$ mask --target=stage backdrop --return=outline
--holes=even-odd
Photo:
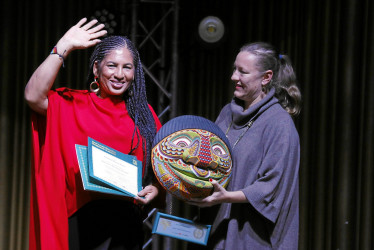
[[[229,102],[232,96],[233,86],[230,82],[233,62],[238,50],[243,43],[262,40],[269,42],[280,48],[281,53],[289,55],[294,63],[303,97],[303,107],[301,115],[295,120],[301,139],[300,193],[300,249],[374,249],[374,203],[374,159],[374,73],[374,2],[369,0],[270,0],[266,1],[244,0],[219,1],[181,0],[179,8],[178,43],[179,53],[177,115],[189,114],[200,115],[214,120],[225,103]],[[108,0],[20,1],[3,0],[0,4],[0,115],[0,249],[27,249],[29,209],[30,165],[30,111],[24,102],[23,93],[25,85],[32,73],[48,54],[60,36],[83,16],[90,17],[95,10],[104,8],[118,12],[119,6],[126,8],[131,1]],[[87,88],[85,81],[89,51],[78,51],[69,57],[57,80],[56,86],[66,86],[74,88]],[[219,16],[225,25],[225,35],[222,41],[213,45],[203,43],[196,34],[200,20],[209,15]],[[140,10],[139,17],[151,24],[158,8],[148,5]],[[179,206],[177,213],[182,216],[192,215],[188,206]],[[126,33],[130,31],[127,23],[122,23],[119,32]],[[150,96],[149,101],[153,106],[157,106],[157,98]],[[140,51],[143,60],[147,62],[147,51]],[[130,17],[126,15],[122,20],[126,22]],[[146,86],[151,90],[155,86]]]

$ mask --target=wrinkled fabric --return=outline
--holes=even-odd
[[[30,249],[68,249],[68,218],[84,205],[91,201],[103,198],[108,199],[123,199],[133,201],[132,199],[83,190],[75,148],[76,144],[87,146],[88,136],[125,154],[129,154],[134,128],[134,123],[128,113],[124,101],[113,101],[108,98],[102,99],[95,94],[84,90],[73,90],[65,88],[51,90],[48,94],[48,109],[45,117],[32,112],[32,131],[33,145],[30,216]],[[133,153],[139,161],[143,161],[142,139],[135,136],[133,146],[139,145]],[[150,108],[154,117],[157,129],[161,127],[159,120],[151,107]],[[145,168],[143,164],[143,174]]]
[[[213,225],[209,244],[212,249],[298,249],[299,213],[299,164],[300,154],[299,137],[291,117],[280,105],[274,95],[274,88],[268,95],[258,103],[244,111],[240,101],[234,99],[223,108],[216,121],[222,130],[227,132],[228,138],[233,149],[233,169],[232,178],[227,189],[231,191],[242,190],[249,203],[226,203],[222,204]],[[245,132],[247,123],[253,119],[253,125]]]

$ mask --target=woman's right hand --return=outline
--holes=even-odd
[[[87,22],[87,18],[83,18],[75,25],[70,28],[58,42],[56,46],[58,53],[65,57],[72,51],[78,49],[84,49],[89,47],[94,46],[100,42],[99,38],[107,34],[107,31],[104,29],[105,25],[103,24],[95,25],[99,22],[95,19]]]
[[[87,22],[87,18],[82,18],[77,24],[70,28],[58,42],[56,45],[57,53],[59,55],[50,54],[44,61],[35,71],[29,80],[25,88],[25,99],[31,108],[38,113],[45,115],[48,107],[48,100],[47,95],[53,84],[60,68],[67,55],[72,51],[76,49],[84,49],[95,45],[100,42],[100,37],[104,36],[107,32],[104,28],[104,24],[95,25],[99,22],[94,20]]]
[[[189,201],[187,203],[191,205],[194,205],[200,207],[211,207],[211,206],[223,203],[248,203],[248,201],[246,197],[242,191],[228,191],[220,185],[217,181],[213,180],[210,180],[213,186],[213,192],[210,196],[203,198],[193,198]]]

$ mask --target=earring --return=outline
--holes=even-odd
[[[127,96],[131,97],[132,95],[133,97],[133,90],[131,88],[134,83],[134,80],[133,80],[130,85],[127,91]]]
[[[266,95],[267,92],[266,85],[262,85],[262,93],[263,91]]]
[[[93,80],[90,84],[90,91],[96,93],[100,90],[100,86],[97,80],[98,80],[98,78],[96,75],[94,78],[94,82]]]

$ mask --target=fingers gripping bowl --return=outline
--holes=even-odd
[[[157,133],[153,143],[151,157],[153,170],[157,179],[165,189],[180,200],[188,201],[192,198],[203,198],[210,195],[213,190],[213,186],[208,179],[216,180],[221,186],[226,187],[230,180],[232,167],[231,150],[228,140],[220,128],[214,123],[207,119],[197,116],[186,115],[177,117],[166,123]]]

